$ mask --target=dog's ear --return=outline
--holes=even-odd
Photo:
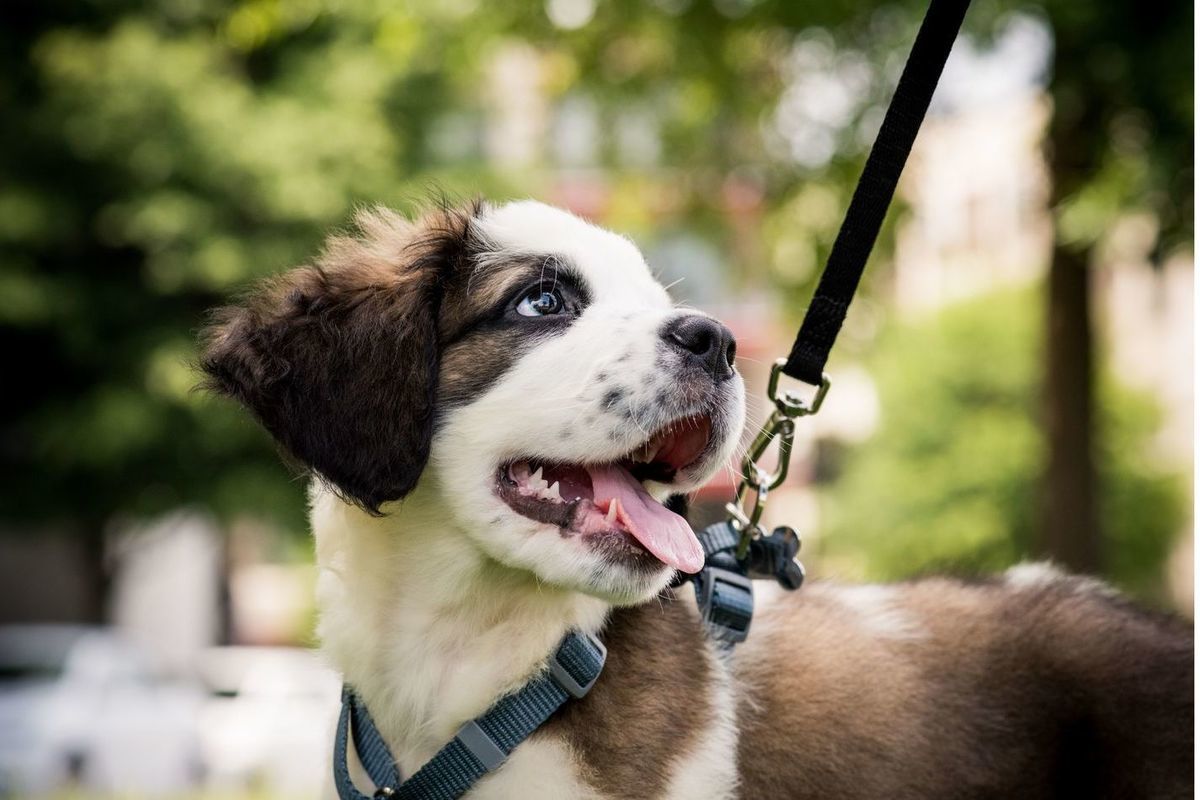
[[[439,353],[437,316],[448,276],[469,256],[471,221],[480,206],[465,211],[439,210],[414,224],[383,208],[358,213],[356,235],[331,237],[317,265],[297,268],[256,288],[243,304],[219,309],[205,334],[201,367],[207,376],[206,386],[243,403],[292,456],[299,460],[348,499],[377,514],[381,503],[401,498],[413,489],[428,459],[433,427]]]

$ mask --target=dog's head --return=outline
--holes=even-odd
[[[212,386],[244,403],[284,448],[348,501],[374,514],[391,514],[418,484],[439,498],[452,525],[493,559],[549,582],[624,602],[641,601],[663,588],[675,569],[694,573],[704,557],[688,525],[659,501],[697,488],[730,458],[744,420],[743,383],[734,366],[734,339],[725,327],[706,315],[676,308],[631,242],[543,204],[523,202],[434,212],[413,223],[380,209],[358,215],[359,235],[332,238],[316,266],[298,268],[258,289],[243,305],[220,310],[207,337],[203,365]]]

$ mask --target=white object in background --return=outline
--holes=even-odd
[[[107,628],[58,625],[11,625],[0,627],[0,795],[28,796],[60,791],[74,783],[93,793],[153,796],[175,795],[195,788],[199,780],[201,762],[196,726],[204,695],[197,685],[161,679],[141,652]]]
[[[222,647],[209,650],[201,661],[201,673],[212,691],[201,718],[200,731],[206,772],[211,789],[237,790],[260,785],[268,794],[296,798],[316,798],[328,782],[332,736],[339,707],[341,680],[336,673],[324,665],[313,651],[282,647]]]

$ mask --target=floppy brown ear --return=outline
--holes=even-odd
[[[207,386],[242,402],[287,451],[339,491],[342,496],[377,514],[381,503],[401,498],[413,489],[428,459],[433,427],[438,364],[437,317],[446,276],[466,254],[472,212],[440,211],[415,224],[386,209],[374,209],[357,214],[358,235],[332,237],[316,266],[300,267],[257,287],[243,304],[219,309],[206,333],[201,366],[208,377]]]

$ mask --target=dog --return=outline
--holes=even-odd
[[[711,316],[675,306],[631,241],[547,205],[525,201],[435,208],[412,221],[380,207],[358,213],[356,233],[331,236],[320,258],[255,288],[241,304],[217,310],[204,338],[202,364],[209,387],[245,405],[288,455],[311,474],[310,504],[318,565],[319,638],[328,657],[366,704],[404,774],[411,775],[472,719],[537,675],[567,630],[595,633],[608,647],[608,664],[588,696],[568,703],[469,792],[471,798],[908,798],[1191,797],[1192,791],[1193,636],[1181,621],[1141,610],[1095,580],[1068,576],[1044,564],[1023,564],[997,578],[969,583],[937,578],[890,586],[843,586],[817,582],[796,593],[761,592],[749,640],[726,653],[705,635],[690,588],[669,589],[674,575],[699,571],[705,557],[688,524],[662,502],[698,488],[731,458],[743,429],[744,393],[731,332]]]

